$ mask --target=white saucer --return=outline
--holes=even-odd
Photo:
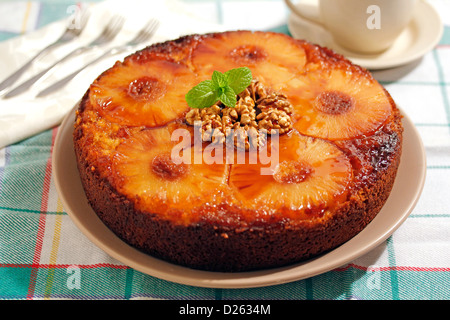
[[[393,45],[388,49],[382,53],[369,55],[360,54],[349,51],[336,44],[330,34],[326,29],[318,27],[292,13],[288,20],[288,27],[290,32],[294,38],[304,39],[316,44],[327,47],[343,55],[356,64],[372,70],[390,68],[406,64],[418,59],[433,48],[440,41],[443,31],[443,25],[439,15],[432,5],[425,1],[419,1],[416,13],[409,25],[401,34]]]
[[[402,158],[398,171],[396,180],[389,198],[385,205],[372,222],[356,236],[344,244],[333,250],[316,258],[284,267],[257,271],[232,273],[212,272],[191,269],[161,260],[146,254],[128,245],[120,239],[102,223],[88,203],[82,186],[77,167],[72,138],[75,108],[67,116],[58,130],[53,153],[53,172],[55,184],[65,210],[79,229],[96,245],[117,260],[139,271],[158,278],[178,283],[200,287],[221,288],[245,288],[275,285],[307,278],[329,271],[342,266],[373,249],[387,239],[403,222],[409,215],[415,206],[420,196],[425,181],[426,171],[426,159],[425,150],[419,134],[410,119],[405,115],[403,119],[404,133]]]

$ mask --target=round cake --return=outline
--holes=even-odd
[[[74,127],[74,145],[80,177],[89,203],[102,222],[127,244],[160,259],[195,269],[225,272],[237,272],[285,266],[325,253],[348,241],[366,227],[383,207],[392,189],[401,157],[403,131],[400,113],[389,93],[364,69],[326,48],[274,32],[230,31],[228,32],[185,36],[178,39],[152,45],[129,56],[101,74],[90,86],[80,102]],[[231,104],[206,94],[190,97],[195,102],[215,101],[200,107],[188,104],[188,94],[196,88],[226,79],[227,84],[213,92],[224,94],[240,80],[241,70],[251,70],[251,76],[244,88],[231,90],[236,101]]]

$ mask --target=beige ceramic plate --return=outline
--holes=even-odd
[[[99,219],[88,204],[78,174],[72,140],[73,125],[75,114],[74,109],[66,118],[59,129],[55,144],[53,155],[53,170],[56,186],[66,211],[82,232],[95,244],[111,256],[125,264],[141,272],[163,279],[178,283],[202,287],[223,288],[239,288],[256,287],[280,284],[314,276],[344,265],[356,258],[368,252],[385,240],[395,231],[408,216],[414,207],[421,193],[425,179],[426,161],[424,149],[419,134],[409,119],[405,117],[403,121],[405,129],[403,152],[397,178],[390,196],[382,210],[372,222],[359,234],[344,244],[330,252],[313,259],[286,267],[259,271],[236,273],[225,273],[201,271],[176,265],[160,260],[141,252],[126,244],[108,229]]]

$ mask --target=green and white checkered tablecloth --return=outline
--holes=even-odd
[[[438,45],[419,60],[405,66],[374,72],[374,76],[383,84],[416,126],[425,145],[427,156],[427,178],[422,195],[416,207],[400,228],[384,242],[372,251],[344,266],[311,278],[273,286],[244,289],[221,289],[193,287],[159,279],[135,270],[112,258],[93,244],[79,231],[65,211],[55,188],[52,172],[52,149],[58,129],[57,125],[0,149],[0,299],[213,299],[272,299],[317,300],[370,299],[375,300],[450,299],[450,0],[428,0],[440,12],[444,25],[444,34]],[[227,29],[248,29],[273,30],[288,33],[287,20],[289,12],[282,0],[245,0],[241,1],[221,0],[214,1],[188,0],[183,2],[207,23],[216,23]],[[45,0],[41,1],[0,1],[0,45],[6,46],[27,36],[36,41],[35,33],[68,16],[71,6],[80,4],[70,0],[56,1]],[[0,63],[0,81],[8,75],[7,66]],[[376,273],[380,284],[375,288],[368,284]],[[24,57],[24,53],[17,47],[18,57]],[[79,281],[73,281],[75,275]]]

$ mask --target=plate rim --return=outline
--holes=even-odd
[[[403,116],[403,127],[409,135],[408,139],[413,139],[418,146],[416,153],[420,156],[417,160],[417,184],[409,202],[402,213],[382,232],[377,234],[372,241],[363,246],[356,245],[356,250],[351,254],[347,254],[327,262],[327,258],[337,255],[344,248],[355,245],[360,238],[364,238],[365,232],[371,224],[375,223],[380,214],[376,216],[370,224],[354,237],[345,243],[329,252],[314,258],[298,263],[283,267],[254,271],[230,273],[198,270],[176,265],[150,256],[127,244],[110,231],[101,221],[91,207],[91,214],[95,224],[102,223],[106,238],[110,237],[118,245],[119,249],[113,247],[99,238],[99,234],[93,234],[92,227],[86,226],[86,221],[82,221],[72,208],[65,196],[66,187],[59,173],[67,163],[62,163],[58,160],[64,147],[63,143],[66,134],[73,132],[73,121],[78,102],[71,111],[67,114],[59,128],[56,136],[52,156],[52,173],[57,191],[65,211],[80,231],[95,245],[120,262],[136,270],[160,279],[186,285],[207,288],[216,288],[229,289],[262,287],[281,284],[308,278],[333,270],[371,251],[385,240],[404,222],[416,205],[422,192],[426,177],[426,155],[424,145],[417,129],[407,115],[400,109]],[[319,265],[309,270],[303,270],[308,264]],[[405,163],[403,149],[399,170]],[[154,263],[154,266],[149,266],[144,263]],[[406,133],[404,134],[403,147],[405,144]],[[393,188],[394,191],[397,184],[397,178]],[[71,155],[75,161],[75,152]],[[71,186],[75,182],[71,181]],[[126,254],[122,253],[124,249]]]

